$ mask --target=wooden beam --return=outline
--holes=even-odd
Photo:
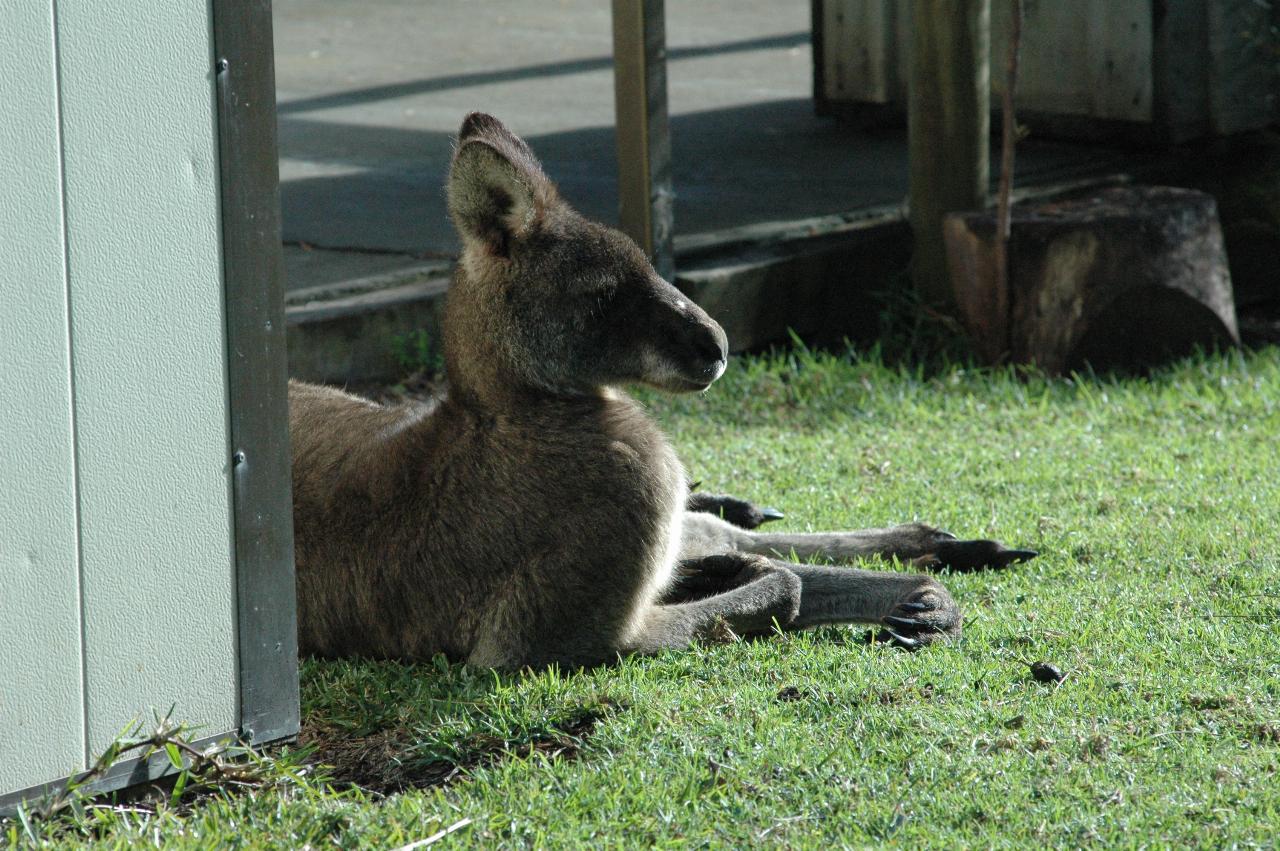
[[[912,278],[924,303],[947,307],[953,302],[947,271],[942,221],[947,212],[982,209],[986,206],[989,175],[988,153],[990,80],[990,0],[912,0],[912,27],[908,111],[910,174],[910,218],[914,239]]]
[[[671,153],[667,96],[664,0],[612,0],[614,46],[616,134],[619,176],[620,225],[648,253],[660,275],[669,280],[674,279],[673,224],[673,195],[671,183]]]

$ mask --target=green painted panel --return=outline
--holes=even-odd
[[[175,719],[201,724],[208,735],[238,728],[225,335],[220,257],[218,169],[210,11],[207,0],[178,0],[141,6],[131,0],[57,3],[62,94],[68,259],[76,406],[89,744],[97,752],[132,719],[175,706]]]
[[[0,639],[0,795],[64,776],[82,765],[84,757],[75,486],[57,103],[56,63],[51,0],[0,0],[0,56],[5,57],[4,120],[0,120],[0,329],[0,361],[6,370],[0,388]]]

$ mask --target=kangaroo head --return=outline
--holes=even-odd
[[[463,252],[458,273],[449,294],[445,326],[445,355],[452,385],[497,382],[561,394],[584,394],[605,386],[640,382],[676,392],[706,389],[724,371],[728,343],[721,327],[655,272],[639,248],[625,234],[583,218],[561,199],[529,147],[491,116],[474,112],[465,119],[459,134],[447,184],[449,212],[462,239]]]

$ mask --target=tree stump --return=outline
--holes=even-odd
[[[1230,276],[1213,197],[1203,193],[1174,187],[1117,187],[1074,199],[1013,207],[1009,249],[1008,292],[999,292],[993,272],[996,229],[994,212],[949,214],[944,225],[951,281],[961,319],[973,337],[980,356],[989,362],[1034,363],[1052,374],[1082,368],[1145,367],[1195,348],[1239,343]]]

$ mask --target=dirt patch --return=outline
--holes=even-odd
[[[1280,723],[1255,723],[1250,725],[1247,730],[1251,739],[1260,743],[1276,745],[1280,745]]]
[[[927,702],[933,700],[935,693],[935,686],[930,683],[916,684],[909,682],[894,688],[867,691],[849,701],[849,705],[872,707],[887,707],[905,703],[921,701]]]
[[[1199,711],[1211,711],[1234,708],[1240,703],[1239,699],[1233,695],[1191,695],[1186,698],[1185,703],[1189,708]]]
[[[473,769],[489,766],[508,759],[524,759],[537,752],[549,759],[577,759],[585,741],[601,721],[619,711],[619,704],[603,702],[589,707],[580,707],[531,730],[514,732],[505,738],[492,735],[472,736],[456,746],[454,756],[442,758],[435,754],[425,755],[423,745],[413,729],[402,727],[389,728],[358,736],[336,729],[305,722],[299,736],[299,745],[314,748],[310,762],[324,766],[335,784],[356,786],[367,791],[387,795],[411,789],[445,785],[464,779]]]

